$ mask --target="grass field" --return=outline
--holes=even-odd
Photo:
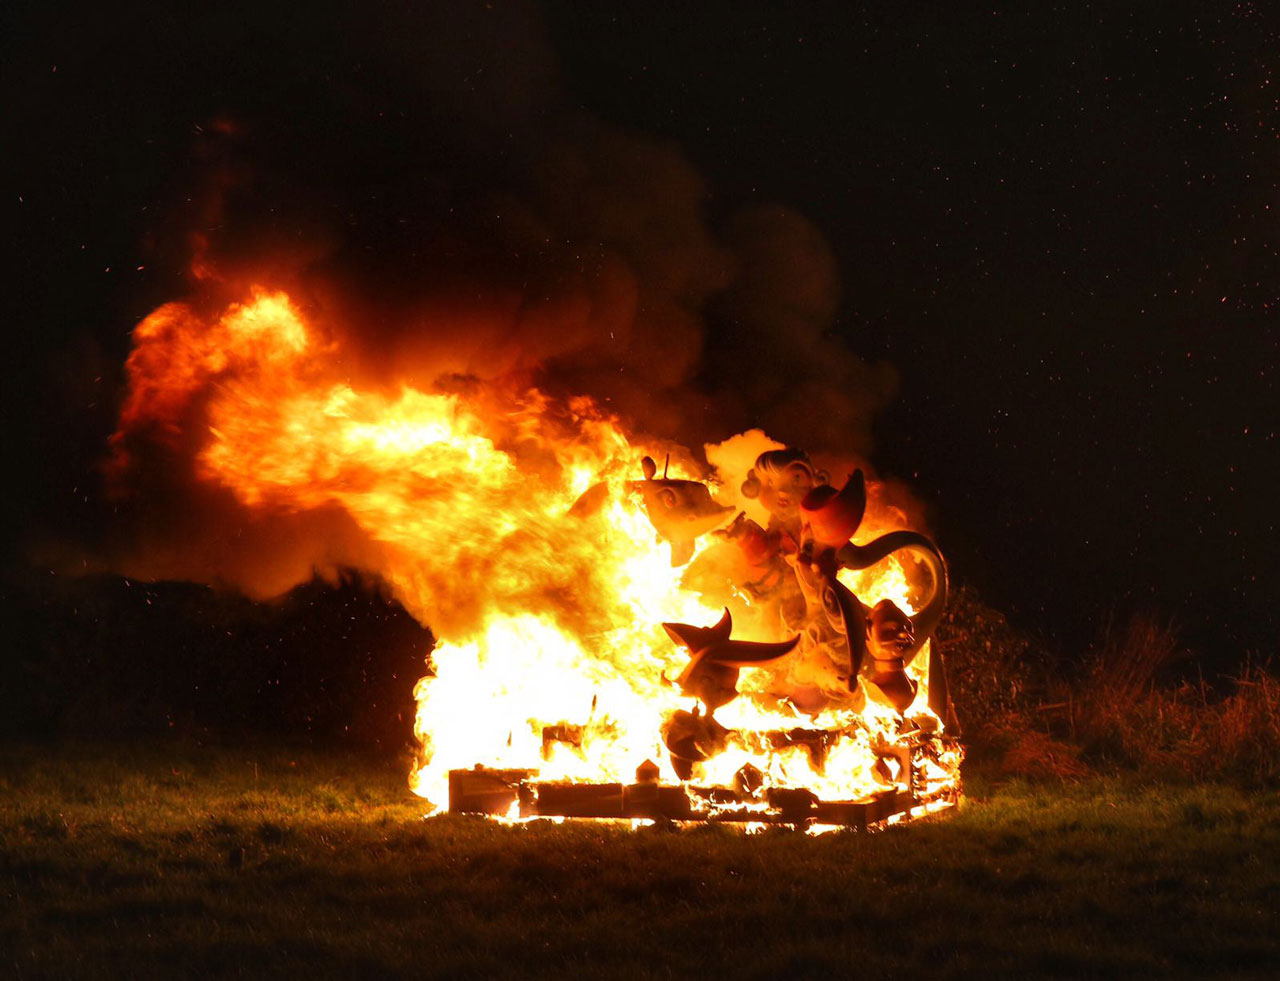
[[[668,831],[594,823],[508,827],[454,815],[423,819],[424,806],[406,792],[404,765],[266,750],[0,746],[0,977],[108,977],[369,976],[744,977],[1023,975],[1276,975],[1280,961],[1280,792],[1246,793],[1223,786],[1142,786],[1111,779],[1064,787],[991,786],[972,774],[966,806],[946,817],[874,834],[840,833],[815,838],[784,830],[749,836],[721,826]]]

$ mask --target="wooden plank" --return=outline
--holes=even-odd
[[[869,823],[867,817],[869,801],[820,801],[815,808],[815,822],[819,824],[840,825],[864,830]]]
[[[783,821],[787,823],[803,823],[813,820],[816,814],[816,808],[819,800],[817,796],[808,790],[797,788],[777,788],[768,790],[766,798],[770,806],[778,811]]]
[[[449,772],[450,812],[507,815],[518,801],[521,816],[689,821],[703,820],[721,823],[755,823],[805,825],[815,823],[864,828],[906,811],[917,803],[908,790],[887,790],[866,799],[851,801],[823,801],[805,788],[777,788],[767,791],[762,802],[728,788],[636,783],[583,784],[533,781],[536,770],[476,768],[469,770],[456,770]]]
[[[887,791],[876,796],[869,805],[867,815],[867,823],[874,823],[886,820],[891,817],[909,810],[915,803],[913,796],[908,791]]]
[[[630,817],[624,805],[623,785],[619,783],[597,784],[547,783],[533,784],[533,804],[539,816],[549,816],[600,818],[621,818]]]
[[[477,766],[470,770],[453,770],[449,772],[449,811],[456,813],[477,813],[493,815],[506,815],[519,798],[520,788],[536,771],[525,769],[496,769]]]
[[[909,809],[915,803],[909,792],[892,790],[863,800],[823,802],[805,788],[770,790],[763,804],[727,788],[667,786],[652,784],[608,785],[535,783],[529,785],[534,803],[527,816],[650,819],[681,821],[702,820],[720,823],[756,823],[801,825],[816,823],[863,828]],[[695,806],[689,795],[705,800],[705,806]]]
[[[687,820],[695,818],[690,799],[682,786],[664,786],[654,783],[628,785],[624,791],[624,809],[628,817],[674,820]]]

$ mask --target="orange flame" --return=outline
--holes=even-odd
[[[138,325],[127,367],[130,385],[114,443],[116,467],[130,466],[129,440],[141,433],[170,446],[197,431],[196,474],[231,491],[244,507],[273,514],[339,507],[382,549],[381,574],[407,610],[443,638],[431,654],[431,671],[415,688],[421,754],[411,779],[415,792],[443,805],[449,770],[476,765],[537,768],[544,779],[629,780],[645,759],[658,763],[665,781],[677,780],[659,736],[663,718],[692,702],[670,683],[687,660],[659,627],[666,620],[710,625],[729,606],[739,638],[783,640],[779,616],[734,583],[734,545],[705,534],[690,565],[673,568],[669,546],[658,539],[633,488],[642,454],[660,457],[667,449],[627,433],[620,422],[586,397],[560,401],[529,387],[455,384],[448,390],[355,388],[338,370],[341,343],[309,325],[287,294],[256,288],[249,299],[209,318],[182,304],[165,304]],[[890,707],[856,697],[831,703],[815,719],[802,714],[781,694],[788,669],[764,668],[743,672],[743,696],[721,709],[719,721],[734,731],[759,732],[809,725],[843,732],[820,769],[799,746],[778,750],[741,738],[702,766],[705,781],[727,784],[743,763],[752,762],[778,786],[805,786],[831,799],[851,799],[878,787],[872,742],[892,736],[898,718]],[[891,559],[868,571],[844,576],[866,604],[889,597],[910,613],[913,589],[903,566]],[[927,715],[926,656],[910,666],[920,688],[908,717]],[[731,502],[743,474],[714,473],[711,489]],[[578,744],[543,741],[543,727],[577,726]],[[677,452],[671,476],[696,477],[689,455]],[[955,777],[944,764],[930,777],[941,784]]]

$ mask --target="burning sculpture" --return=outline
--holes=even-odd
[[[257,289],[248,300],[208,314],[177,303],[163,306],[137,326],[111,471],[126,481],[139,454],[161,452],[187,467],[196,482],[255,522],[335,529],[325,547],[383,577],[403,605],[441,638],[415,691],[421,753],[410,784],[435,805],[508,817],[563,816],[868,825],[947,805],[959,794],[960,749],[934,632],[946,601],[946,570],[937,548],[876,497],[860,469],[837,487],[807,454],[756,431],[705,449],[707,464],[686,449],[635,435],[589,398],[555,398],[520,381],[356,384],[341,372],[341,338],[310,325],[286,294]],[[221,569],[191,569],[185,548],[151,553],[134,575],[227,578]],[[219,548],[253,548],[250,536]]]
[[[674,685],[698,704],[669,712],[661,729],[671,768],[682,784],[654,794],[662,769],[650,759],[641,764],[631,786],[537,782],[530,770],[496,771],[481,769],[451,772],[451,807],[493,813],[517,808],[524,815],[826,822],[864,826],[932,805],[951,803],[958,788],[958,748],[944,733],[944,716],[954,726],[941,658],[930,641],[945,603],[946,577],[941,555],[928,537],[909,531],[889,532],[862,546],[852,543],[868,504],[864,474],[857,469],[838,491],[799,449],[785,448],[761,453],[742,488],[745,498],[759,498],[770,516],[767,530],[741,512],[723,535],[741,548],[748,571],[739,586],[750,592],[758,609],[772,609],[778,622],[801,631],[788,640],[767,642],[732,639],[733,617],[728,608],[714,626],[663,622],[670,639],[690,656]],[[752,761],[743,762],[728,786],[695,786],[691,783],[709,764],[738,747],[767,760],[782,751],[802,746],[812,770],[826,774],[831,750],[856,737],[846,718],[840,728],[803,727],[755,732],[732,729],[715,720],[714,712],[737,699],[741,669],[776,665],[799,649],[826,664],[839,690],[808,684],[772,684],[762,693],[811,714],[843,704],[866,720],[869,701],[879,705],[882,724],[869,743],[872,778],[882,786],[858,800],[826,801],[807,789],[780,785]],[[629,485],[644,494],[645,508],[660,537],[673,543],[673,563],[689,561],[698,535],[713,530],[729,509],[715,505],[706,486],[682,479],[678,496],[655,478],[655,464],[644,457],[645,482]],[[887,597],[868,608],[841,578],[841,572],[866,570],[904,549],[921,552],[931,572],[930,591],[915,619]],[[908,669],[926,645],[931,652],[926,671]],[[929,688],[925,704],[912,711],[923,684]],[[582,729],[573,727],[576,746]]]

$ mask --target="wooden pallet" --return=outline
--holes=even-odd
[[[495,769],[478,766],[469,770],[454,770],[449,773],[450,812],[507,816],[518,813],[521,818],[546,817],[752,823],[791,825],[829,824],[857,828],[875,826],[924,802],[908,789],[892,788],[858,800],[824,801],[805,789],[772,789],[753,796],[729,788],[651,783],[612,783],[592,784],[538,781],[534,770]]]

